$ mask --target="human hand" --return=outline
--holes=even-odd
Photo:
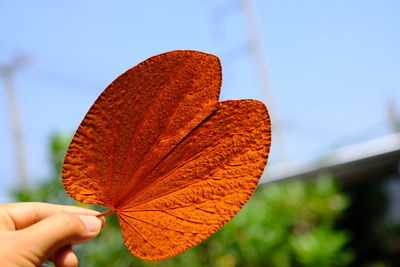
[[[99,219],[94,216],[100,213],[92,210],[76,207],[34,202],[4,204],[0,205],[0,266],[37,266],[48,260],[52,260],[57,267],[75,267],[78,263],[78,259],[72,250],[71,245],[77,244],[91,239],[98,235],[104,223],[104,218]]]

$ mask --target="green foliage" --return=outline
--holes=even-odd
[[[185,253],[180,257],[185,257],[189,254],[195,254],[200,265],[219,266],[344,266],[352,260],[352,254],[344,248],[349,239],[347,233],[333,229],[335,221],[348,204],[348,200],[339,192],[332,179],[328,177],[320,177],[314,182],[309,184],[299,181],[292,181],[266,185],[262,187],[236,217],[202,245]]]
[[[77,203],[65,193],[60,176],[62,166],[66,150],[71,140],[71,137],[62,135],[55,134],[51,137],[49,147],[50,151],[49,155],[49,159],[51,170],[51,176],[39,185],[23,190],[19,189],[12,192],[13,197],[17,200],[26,202],[29,201],[33,201],[72,205]]]
[[[132,256],[123,244],[120,229],[115,215],[107,216],[107,223],[99,237],[76,248],[81,266],[194,266],[221,266],[225,267],[236,266],[344,266],[353,260],[353,253],[345,247],[349,240],[349,235],[343,231],[335,229],[334,224],[348,205],[348,199],[338,189],[335,185],[333,179],[327,176],[320,176],[312,182],[307,182],[297,180],[264,185],[260,187],[253,197],[232,221],[228,223],[219,231],[204,242],[178,256],[158,262],[146,262]],[[61,204],[78,204],[67,196],[62,186],[60,174],[63,158],[70,139],[56,135],[51,138],[51,162],[54,172],[51,178],[40,185],[28,190],[14,192],[15,198],[19,201],[34,201],[49,202]],[[102,211],[101,207],[95,208]]]

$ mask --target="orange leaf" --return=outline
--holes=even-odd
[[[126,245],[133,254],[145,260],[158,260],[177,255],[204,240],[232,218],[248,200],[254,191],[267,161],[271,139],[269,118],[265,105],[256,100],[218,101],[221,82],[221,67],[217,57],[196,51],[174,51],[150,58],[121,75],[100,95],[83,120],[70,145],[63,165],[63,183],[69,195],[80,202],[106,206],[112,208],[105,215],[115,212],[119,220]]]

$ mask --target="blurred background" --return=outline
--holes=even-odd
[[[372,1],[294,1],[230,0],[170,1],[70,1],[63,3],[40,1],[0,0],[0,202],[25,201],[41,201],[76,204],[66,194],[61,186],[60,170],[65,151],[74,132],[87,111],[103,89],[121,73],[149,57],[164,52],[181,49],[197,50],[217,55],[222,60],[223,76],[221,100],[250,98],[262,100],[269,107],[273,124],[273,144],[269,163],[256,194],[235,218],[205,242],[176,257],[161,262],[145,262],[135,258],[124,248],[117,223],[113,217],[100,237],[77,249],[82,266],[400,266],[400,3],[394,0]]]

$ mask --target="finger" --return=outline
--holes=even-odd
[[[59,212],[64,212],[72,214],[78,214],[95,215],[99,214],[99,212],[92,210],[74,206],[59,205],[46,203],[34,202],[23,202],[21,203],[16,203],[6,204],[0,205],[0,210],[8,213],[12,220],[14,224],[14,229],[7,229],[10,230],[16,230],[25,228]]]
[[[77,257],[70,246],[66,246],[57,251],[54,256],[52,260],[56,267],[74,267],[78,266],[78,261]]]
[[[80,216],[69,214],[65,212],[59,212],[31,226],[14,233],[17,233],[15,242],[21,247],[29,248],[28,253],[41,260],[42,261],[46,259],[51,255],[61,248],[67,245],[76,244],[94,238],[99,233],[103,223],[103,221],[94,216]]]

